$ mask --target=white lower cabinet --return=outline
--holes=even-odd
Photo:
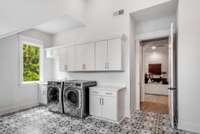
[[[102,117],[107,118],[105,119],[110,119],[116,121],[118,121],[117,110],[117,101],[114,95],[113,97],[107,96],[103,96],[102,99]]]
[[[39,84],[39,88],[37,89],[39,89],[38,94],[39,103],[45,105],[47,105],[47,84]]]
[[[91,87],[90,90],[90,115],[91,115],[109,120],[116,122],[119,122],[124,116],[124,110],[123,105],[124,107],[124,102],[125,88],[118,88],[100,87]]]
[[[102,114],[101,109],[101,105],[100,107],[101,103],[100,100],[101,102],[101,96],[100,96],[93,94],[91,95],[90,96],[90,101],[91,99],[90,104],[90,114],[92,115],[101,116],[101,112]]]

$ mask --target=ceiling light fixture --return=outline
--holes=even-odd
[[[157,47],[155,46],[150,47],[153,49],[151,50],[156,50]]]

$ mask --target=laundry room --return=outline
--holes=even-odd
[[[199,115],[200,109],[192,104],[199,101],[198,93],[199,81],[199,64],[195,60],[199,56],[198,47],[199,38],[197,29],[195,25],[200,24],[200,18],[194,14],[199,11],[199,2],[194,0],[190,2],[186,0],[117,0],[81,0],[41,1],[35,0],[25,1],[21,0],[15,1],[10,4],[11,0],[3,0],[0,5],[0,73],[2,77],[0,77],[0,134],[98,134],[141,134],[184,133],[193,134],[200,133],[200,121]],[[190,40],[191,46],[187,46]]]

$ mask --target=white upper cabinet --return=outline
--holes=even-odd
[[[116,38],[114,39],[107,40],[83,44],[75,45],[71,46],[67,46],[51,48],[46,49],[46,54],[47,58],[52,58],[59,59],[59,63],[60,71],[66,72],[67,71],[121,71],[123,70],[122,65],[122,43],[120,38]]]
[[[122,48],[121,39],[113,39],[111,40],[96,42],[95,49],[96,58],[95,63],[97,72],[98,71],[122,71]]]
[[[107,65],[109,69],[109,70],[113,71],[118,70],[122,70],[122,48],[121,39],[114,39],[112,40],[108,40],[108,61]]]
[[[108,48],[107,43],[107,41],[99,41],[101,42],[97,42],[95,46],[95,50],[96,58],[95,63],[97,72],[98,70],[102,71],[100,70],[106,70],[107,68],[107,46]]]
[[[95,67],[95,53],[94,49],[95,51],[94,44],[92,43],[88,44],[78,45],[75,47],[75,70],[78,71],[94,71]]]
[[[74,46],[69,46],[71,47],[67,47],[59,48],[59,65],[60,71],[74,71],[74,58],[75,60],[74,55]]]

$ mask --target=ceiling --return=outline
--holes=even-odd
[[[34,29],[39,30],[43,32],[51,34],[55,34],[60,32],[73,29],[81,27],[85,26],[84,25],[84,24],[70,16],[66,15],[61,17],[60,17],[47,22],[36,26],[35,25]]]

